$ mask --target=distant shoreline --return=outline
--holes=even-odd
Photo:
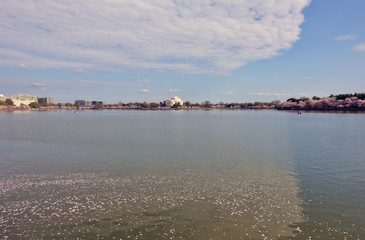
[[[55,111],[53,112],[64,111],[72,111],[76,112],[83,111],[211,111],[215,110],[226,111],[254,110],[270,110],[286,112],[291,112],[296,113],[299,111],[295,109],[288,109],[266,108],[210,108],[196,107],[188,108],[190,107],[174,108],[161,107],[157,108],[132,108],[128,107],[116,108],[106,108],[96,109],[88,107],[82,107],[78,109],[75,107],[64,107],[60,108],[57,106],[50,106],[46,107],[32,108],[28,106],[0,106],[0,112],[15,112],[13,111],[22,112],[50,112]],[[316,113],[324,112],[327,113],[365,113],[365,109],[351,108],[353,109],[301,109],[300,112],[307,113],[313,112]]]

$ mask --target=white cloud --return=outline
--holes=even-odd
[[[19,64],[18,67],[20,68],[27,69],[28,68],[27,65],[23,64]]]
[[[149,79],[140,79],[138,80],[137,81],[137,82],[144,83],[149,83],[152,81]]]
[[[152,90],[146,89],[141,89],[136,92],[143,93],[152,93]]]
[[[357,45],[352,49],[355,51],[360,52],[365,51],[365,43],[362,43]]]
[[[170,94],[171,93],[175,93],[180,92],[183,90],[179,89],[169,89]]]
[[[357,39],[357,36],[354,34],[348,34],[350,35],[345,35],[336,37],[335,40],[340,41],[344,41],[353,40]]]
[[[183,1],[179,0],[149,1],[144,0],[122,1],[107,0],[103,1],[91,0],[87,1],[77,0],[52,1],[44,0],[30,1],[16,0],[1,0],[0,31],[2,36],[0,40],[0,64],[9,65],[19,65],[19,63],[39,68],[60,68],[99,69],[119,71],[127,68],[140,69],[152,69],[160,71],[173,70],[190,73],[222,73],[236,69],[250,62],[279,55],[282,50],[287,50],[298,40],[301,31],[300,26],[304,20],[302,10],[309,4],[311,0],[248,0],[244,1],[230,0]]]

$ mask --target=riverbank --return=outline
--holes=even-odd
[[[108,107],[97,109],[90,107],[82,107],[78,108],[74,107],[67,107],[63,106],[60,108],[57,106],[50,106],[46,107],[32,108],[28,106],[0,106],[0,112],[8,112],[21,111],[25,112],[27,111],[31,112],[46,111],[55,111],[53,112],[62,111],[123,111],[211,111],[215,110],[226,111],[254,110],[270,110],[286,112],[298,113],[298,110],[294,109],[289,109],[267,108],[219,108],[211,107],[213,108],[193,107],[188,107],[174,108],[166,107],[150,108],[128,107],[114,107],[110,108]],[[350,109],[301,109],[300,112],[303,113],[361,113],[365,113],[365,109],[352,108]]]
[[[0,111],[49,111],[66,110],[76,110],[76,107],[70,107],[62,106],[61,108],[57,106],[51,106],[35,108],[31,108],[30,106],[23,105],[21,106],[0,106]]]

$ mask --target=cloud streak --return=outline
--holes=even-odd
[[[364,52],[365,50],[365,43],[360,43],[362,44],[359,44],[355,46],[354,46],[353,50],[359,52]]]
[[[226,92],[220,92],[220,94],[225,95],[234,95],[234,92],[232,91],[228,91]]]
[[[50,89],[63,89],[76,88],[95,87],[102,88],[111,86],[115,88],[120,87],[134,87],[139,85],[137,84],[133,84],[125,82],[100,81],[82,80],[57,79],[49,79],[45,78],[41,79],[35,78],[15,78],[3,76],[0,76],[0,85],[8,88],[12,88],[30,87],[36,89],[43,89],[41,90]]]
[[[335,40],[340,41],[346,41],[353,40],[357,39],[357,36],[355,34],[351,34],[349,35],[345,35],[336,37]]]
[[[38,82],[32,82],[29,86],[29,87],[34,88],[38,88],[42,90],[46,90],[52,88],[52,87],[46,84]]]
[[[152,93],[152,90],[146,89],[140,89],[138,90],[137,91],[137,92],[142,93]]]
[[[181,89],[169,89],[170,94],[171,93],[175,93],[180,92],[183,90]]]
[[[98,69],[118,71],[126,69],[149,69],[165,71],[171,70],[189,73],[225,73],[238,68],[250,62],[273,57],[288,49],[298,40],[301,31],[300,26],[304,19],[302,9],[309,5],[310,0],[249,0],[243,1],[227,0],[188,1],[176,0],[154,1],[136,0],[132,1],[94,0],[85,1],[79,0],[52,1],[42,0],[34,1],[3,0],[0,15],[0,31],[3,35],[0,39],[0,65],[15,65],[24,64],[33,68],[47,68]]]
[[[140,79],[138,80],[137,81],[137,82],[142,83],[149,83],[152,81],[149,79]]]
[[[258,93],[253,93],[250,95],[265,96],[275,96],[280,97],[297,96],[306,96],[309,94],[303,93],[295,93],[297,94],[289,93],[273,93],[262,92]]]
[[[70,72],[73,74],[85,75],[89,74],[87,73],[89,72],[83,69],[77,69]]]

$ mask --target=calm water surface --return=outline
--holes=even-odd
[[[70,111],[58,112],[0,112],[0,239],[273,239],[365,239],[365,114],[308,113],[297,115],[293,113],[273,111],[186,111],[182,112],[136,111],[84,111],[76,114]]]

